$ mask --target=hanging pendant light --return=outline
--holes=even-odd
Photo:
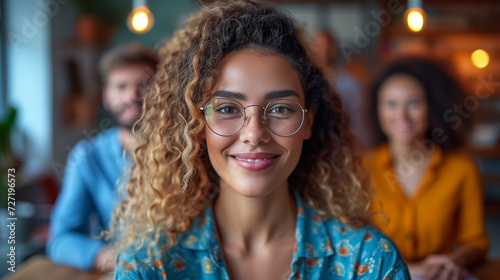
[[[138,34],[142,34],[150,31],[154,24],[154,16],[150,11],[147,6],[146,0],[133,0],[133,10],[129,14],[127,20],[127,24],[129,29],[133,32]]]
[[[408,5],[406,13],[406,18],[409,29],[414,32],[419,32],[423,27],[425,22],[426,14],[422,8],[422,0],[408,0]]]

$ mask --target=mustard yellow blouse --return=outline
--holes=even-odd
[[[374,215],[375,224],[389,237],[395,242],[406,261],[415,261],[426,257],[432,254],[444,254],[452,252],[455,245],[467,245],[480,249],[485,256],[488,248],[488,240],[484,223],[484,211],[482,186],[479,174],[474,161],[463,152],[455,152],[444,154],[439,147],[435,148],[431,155],[430,163],[413,197],[407,197],[398,181],[394,171],[389,146],[385,144],[364,156],[364,166],[370,173],[371,179],[378,198],[374,196],[371,208],[372,212],[380,212],[385,215]]]

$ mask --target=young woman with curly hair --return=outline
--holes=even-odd
[[[365,165],[370,174],[379,203],[372,203],[373,212],[382,212],[385,216],[374,216],[374,223],[395,242],[407,262],[412,276],[428,279],[465,279],[467,274],[466,269],[486,256],[488,245],[483,212],[483,194],[480,176],[473,159],[460,149],[464,139],[463,134],[468,125],[470,113],[462,105],[467,99],[459,85],[449,74],[432,60],[415,56],[399,58],[389,63],[374,82],[371,94],[373,98],[371,116],[379,139],[375,148],[365,156]]]
[[[370,215],[368,209],[370,200],[362,174],[360,159],[353,154],[351,136],[341,111],[339,97],[330,95],[327,84],[317,67],[312,64],[298,36],[299,32],[290,16],[269,5],[247,1],[228,1],[212,4],[190,18],[186,28],[175,33],[174,38],[161,50],[162,60],[151,90],[145,99],[143,115],[138,123],[136,133],[141,143],[135,153],[136,164],[132,169],[126,189],[127,195],[115,213],[115,228],[121,229],[116,242],[120,251],[115,272],[115,279],[349,279],[361,277],[368,279],[409,279],[406,266],[392,242],[368,224]]]

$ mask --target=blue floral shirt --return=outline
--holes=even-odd
[[[383,234],[371,226],[365,226],[358,229],[350,229],[344,224],[336,220],[323,221],[318,213],[311,207],[303,204],[299,196],[295,195],[298,213],[296,227],[296,242],[289,280],[305,279],[309,280],[338,279],[411,279],[407,267],[395,245]],[[121,253],[118,257],[114,279],[172,279],[229,280],[228,271],[224,261],[221,246],[216,235],[216,227],[213,214],[213,210],[210,206],[194,222],[192,228],[182,235],[178,243],[165,252],[161,252],[158,248],[166,244],[167,238],[162,238],[157,246],[153,247],[151,260],[147,255],[147,249],[143,248],[136,252],[132,249]]]

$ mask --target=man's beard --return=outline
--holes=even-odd
[[[139,102],[133,102],[125,105],[118,109],[119,110],[110,111],[112,119],[112,120],[118,127],[126,129],[132,131],[132,129],[139,118],[140,118],[141,114],[138,114],[134,121],[129,124],[121,122],[120,120],[120,116],[125,112],[125,110],[132,106],[137,106],[142,107],[142,101],[137,101]]]

